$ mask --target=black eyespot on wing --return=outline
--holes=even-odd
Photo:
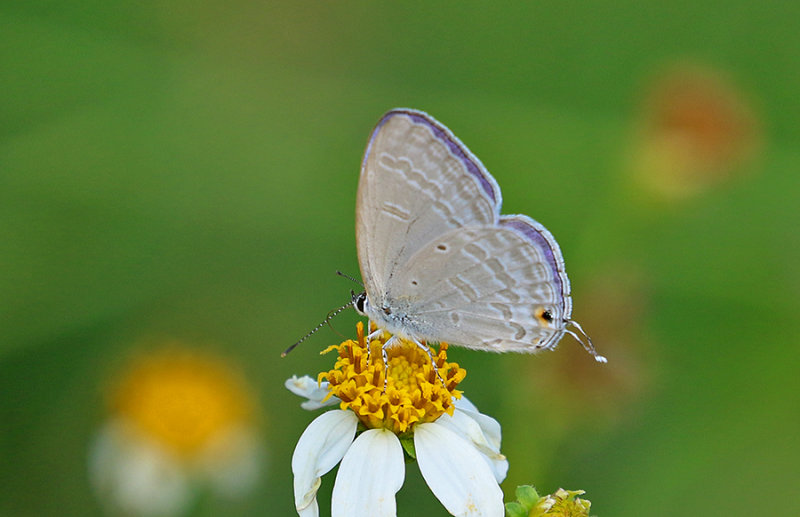
[[[447,250],[447,246],[444,244],[439,244],[438,246],[437,244],[437,249],[441,251],[445,251]]]
[[[543,307],[539,307],[535,310],[534,315],[541,325],[548,327],[553,320],[552,313],[550,309]]]
[[[419,285],[417,284],[419,283],[415,280],[411,280],[411,284],[415,286]]]

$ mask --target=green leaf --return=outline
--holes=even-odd
[[[536,490],[534,486],[530,485],[517,486],[516,493],[517,500],[529,510],[535,506],[539,502],[540,497]]]
[[[410,458],[414,460],[416,459],[416,455],[413,437],[413,435],[404,435],[399,437],[402,446],[406,453]]]
[[[514,501],[515,502],[506,503],[505,505],[506,515],[509,517],[528,517],[528,510],[522,505],[518,502]]]

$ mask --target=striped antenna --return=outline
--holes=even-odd
[[[303,337],[290,346],[284,351],[281,353],[281,357],[285,357],[296,347],[312,335],[329,322],[329,321],[342,312],[353,305],[352,301],[340,307],[329,312],[326,318]]]

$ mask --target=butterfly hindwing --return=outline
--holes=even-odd
[[[405,324],[417,335],[426,339],[446,342],[471,348],[500,351],[533,351],[551,346],[561,337],[570,307],[568,285],[561,282],[559,265],[553,258],[561,259],[558,249],[543,248],[512,225],[486,225],[455,229],[437,238],[417,252],[387,286],[388,301],[405,319]]]

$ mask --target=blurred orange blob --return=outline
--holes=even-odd
[[[695,65],[676,66],[658,76],[648,89],[639,115],[640,121],[632,158],[632,169],[637,182],[646,189],[666,199],[679,199],[693,196],[729,179],[745,169],[761,147],[761,129],[753,109],[746,96],[719,72]]]

